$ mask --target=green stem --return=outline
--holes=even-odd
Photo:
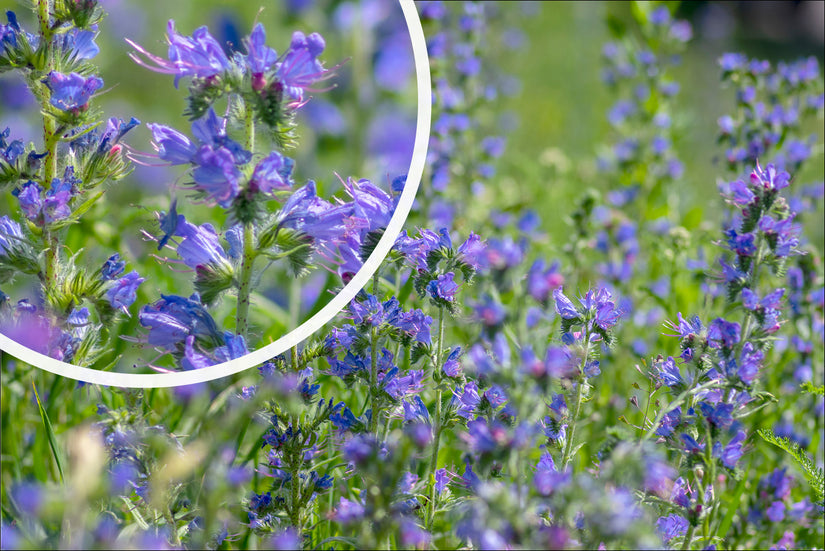
[[[57,136],[57,122],[51,117],[44,114],[43,125],[44,148],[46,155],[44,163],[43,189],[48,188],[57,174],[57,144],[59,136]],[[49,24],[50,12],[50,0],[37,0],[37,14],[40,28],[41,42],[44,46],[46,63],[44,69],[44,75],[54,70],[54,53],[51,43],[53,32]],[[56,287],[56,270],[58,263],[58,239],[49,229],[44,229],[43,236],[43,244],[46,249],[45,260],[45,282],[47,290]],[[48,102],[48,98],[44,98],[43,112],[45,112]]]
[[[584,387],[586,384],[586,377],[583,371],[586,369],[590,348],[590,331],[584,331],[585,347],[581,367],[581,373],[577,382],[576,399],[576,403],[572,418],[571,418],[561,464],[561,472],[566,471],[568,464],[572,458],[571,455],[576,427],[580,414],[584,396]]]
[[[577,383],[576,403],[573,415],[570,422],[561,465],[561,471],[564,472],[571,458],[571,454],[576,426],[580,413],[583,400],[583,390],[585,378],[582,376]]]
[[[240,284],[238,292],[236,314],[236,322],[235,333],[247,339],[248,327],[249,298],[251,289],[252,269],[256,255],[254,244],[253,228],[251,224],[245,224],[243,230],[243,242],[244,244],[240,278]]]
[[[639,443],[641,443],[644,437],[644,428],[648,420],[648,416],[652,397],[655,391],[653,381],[649,379],[648,386],[648,396],[645,410],[643,420],[639,428]]]
[[[435,415],[433,418],[433,436],[432,453],[429,466],[430,484],[430,497],[429,502],[427,528],[431,530],[434,519],[436,495],[435,494],[435,482],[433,477],[437,469],[438,456],[440,445],[440,438],[442,430],[442,389],[440,385],[440,379],[437,375],[442,366],[442,357],[444,326],[444,308],[439,308],[439,324],[436,353],[436,363],[434,367],[434,378],[437,384],[436,391]]]
[[[371,415],[369,426],[368,428],[369,432],[374,433],[377,427],[379,412],[378,398],[379,392],[377,379],[378,339],[378,333],[376,329],[372,327],[371,332],[371,356],[370,379]]]
[[[291,470],[290,468],[291,476],[290,487],[291,491],[290,510],[290,523],[297,529],[299,536],[302,536],[302,521],[300,497],[300,478],[301,450],[297,448],[292,452]],[[298,428],[298,421],[297,416],[292,416],[291,422],[294,434],[297,434]]]
[[[682,547],[682,551],[689,549],[693,538],[693,535],[695,528],[692,524],[688,527],[688,531],[684,539]]]
[[[245,143],[247,150],[254,153],[255,138],[255,134],[254,113],[249,104],[245,104],[245,123],[246,143]]]

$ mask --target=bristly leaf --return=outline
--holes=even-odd
[[[225,291],[232,287],[234,274],[231,265],[224,263],[222,264],[210,263],[205,265],[198,265],[196,269],[196,278],[194,283],[195,289],[200,295],[203,304],[209,306]]]
[[[807,381],[801,385],[802,390],[809,393],[819,396],[825,395],[825,385],[815,386],[809,381]]]
[[[282,227],[275,237],[275,247],[281,251],[276,258],[286,258],[288,262],[293,275],[297,277],[304,275],[308,272],[312,255],[314,251],[313,241],[312,237],[302,232]]]
[[[801,466],[821,505],[825,504],[825,472],[822,468],[817,468],[805,451],[801,449],[799,445],[786,437],[777,437],[772,430],[766,429],[759,429],[758,433],[764,440],[779,447],[791,455]]]
[[[361,246],[359,253],[362,260],[366,260],[371,255],[384,233],[385,229],[381,228],[382,229],[375,230],[368,232]]]

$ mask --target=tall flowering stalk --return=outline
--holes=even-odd
[[[17,275],[36,276],[40,297],[20,297],[16,308],[5,305],[0,312],[0,327],[5,335],[35,350],[64,361],[90,366],[105,358],[110,326],[128,314],[143,280],[136,271],[124,274],[126,264],[116,252],[100,267],[88,268],[80,265],[80,258],[63,244],[72,227],[101,203],[107,186],[127,175],[131,170],[122,153],[124,135],[140,123],[134,118],[127,122],[116,118],[100,120],[100,114],[93,106],[93,99],[104,85],[91,62],[100,50],[94,42],[101,13],[95,2],[61,4],[40,0],[34,3],[40,33],[32,35],[21,27],[14,12],[7,12],[8,25],[1,25],[0,72],[15,71],[22,75],[42,108],[43,150],[14,139],[10,127],[0,132],[0,145],[4,153],[0,162],[0,184],[15,197],[19,211],[18,219],[8,215],[2,217],[0,260],[0,282],[5,284]]]

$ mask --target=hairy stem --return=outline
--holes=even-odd
[[[57,174],[57,124],[55,120],[46,114],[43,119],[43,129],[44,147],[46,155],[44,162],[43,189],[47,189]],[[40,28],[40,38],[45,50],[45,62],[44,73],[47,74],[54,69],[54,53],[51,43],[53,33],[49,21],[51,4],[50,0],[37,0],[37,15]],[[45,257],[45,284],[47,290],[56,287],[56,270],[58,263],[58,243],[57,238],[49,229],[44,229],[43,236],[43,243],[46,250]],[[49,98],[45,98],[41,109],[45,112]]]
[[[240,284],[237,297],[236,320],[235,332],[246,339],[248,334],[248,317],[250,297],[252,273],[252,269],[256,254],[254,242],[253,228],[251,224],[245,224],[243,230],[243,255],[240,278]]]
[[[371,338],[370,349],[371,355],[370,380],[371,416],[368,429],[370,433],[375,433],[377,426],[379,414],[378,397],[379,398],[377,365],[378,355],[377,346],[378,348],[378,332],[375,328],[371,328]]]
[[[572,458],[571,456],[576,426],[580,415],[584,396],[584,388],[586,384],[586,378],[584,371],[586,368],[590,351],[590,331],[584,331],[585,347],[581,367],[581,373],[577,382],[576,397],[576,403],[572,418],[570,419],[569,426],[562,459],[561,470],[563,473],[567,468],[568,464]]]
[[[432,453],[429,468],[429,474],[431,478],[438,468],[437,464],[440,445],[440,438],[442,430],[442,391],[439,379],[436,375],[442,366],[442,357],[444,326],[444,308],[439,308],[439,324],[436,353],[436,362],[434,368],[434,378],[437,382],[436,393],[436,400],[435,404],[436,410],[433,419],[433,436]],[[436,495],[435,494],[435,480],[431,480],[427,527],[430,531],[434,519]]]

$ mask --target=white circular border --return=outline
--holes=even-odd
[[[370,280],[391,249],[402,229],[413,203],[422,177],[425,164],[431,124],[431,80],[429,62],[423,30],[413,0],[399,0],[411,38],[416,72],[418,102],[416,132],[413,155],[405,186],[393,215],[383,235],[372,253],[352,279],[339,293],[316,314],[289,333],[270,344],[239,358],[197,370],[160,374],[135,374],[100,371],[63,362],[32,350],[14,341],[0,333],[0,349],[36,367],[61,376],[100,385],[134,388],[158,388],[195,384],[233,375],[265,362],[307,339],[340,312]]]

